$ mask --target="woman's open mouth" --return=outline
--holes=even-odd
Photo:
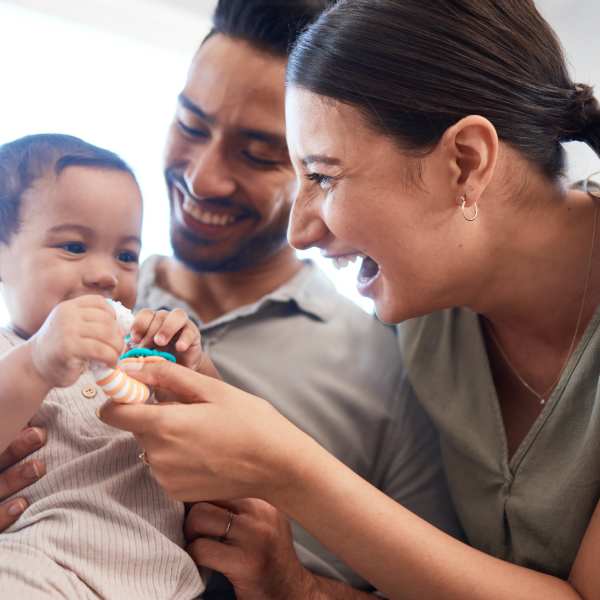
[[[363,295],[370,295],[369,290],[378,278],[380,273],[380,267],[373,259],[368,256],[365,256],[362,261],[361,267],[357,279],[357,287],[359,292]]]
[[[371,257],[356,253],[351,253],[332,257],[334,264],[337,269],[342,269],[354,262],[359,258],[363,259],[357,277],[357,288],[359,292],[364,295],[371,295],[369,291],[371,287],[377,279],[380,273],[380,266]]]

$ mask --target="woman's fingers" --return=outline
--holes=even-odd
[[[179,402],[187,403],[213,402],[232,387],[216,379],[193,371],[181,365],[175,364],[169,361],[155,362],[121,363],[121,369],[134,378],[158,389],[165,390],[176,396]]]
[[[160,410],[161,406],[150,404],[123,404],[109,401],[99,408],[97,412],[98,418],[108,425],[138,435],[154,431],[157,425],[157,421],[161,418]]]
[[[45,444],[47,436],[45,430],[38,428],[31,427],[21,431],[19,435],[0,455],[0,472],[13,465],[26,456],[39,449]]]

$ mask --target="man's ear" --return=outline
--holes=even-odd
[[[491,180],[497,163],[499,142],[496,130],[492,123],[487,119],[480,116],[472,115],[462,119],[448,129],[444,134],[441,141],[449,164],[453,186],[456,190],[457,197],[464,195],[469,206],[477,203]]]

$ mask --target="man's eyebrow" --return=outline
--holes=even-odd
[[[312,164],[319,163],[332,166],[337,166],[341,165],[341,161],[339,159],[325,155],[310,155],[303,158],[301,162],[305,166]]]
[[[247,139],[261,141],[277,147],[287,148],[285,136],[260,130],[248,129],[241,129],[239,133]]]
[[[179,93],[178,100],[179,104],[188,110],[204,120],[209,124],[213,124],[216,122],[216,118],[204,112],[199,106],[195,104],[190,100],[182,93]]]

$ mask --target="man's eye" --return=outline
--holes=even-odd
[[[270,159],[268,159],[257,156],[246,150],[242,151],[242,153],[245,158],[252,163],[259,166],[268,167],[273,167],[279,165],[281,161]]]
[[[72,254],[83,254],[86,250],[85,244],[78,242],[68,242],[61,245],[59,247]]]
[[[118,254],[118,260],[125,263],[138,263],[139,261],[139,257],[136,253],[129,251],[123,251]]]
[[[190,127],[178,119],[177,124],[181,131],[188,136],[192,137],[201,138],[206,138],[209,136],[208,132],[203,130]]]

